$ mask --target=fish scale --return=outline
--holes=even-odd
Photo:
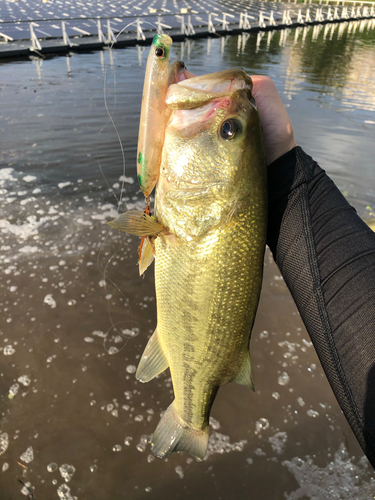
[[[262,275],[262,254],[258,251],[257,244],[263,243],[244,238],[233,245],[239,230],[250,232],[256,221],[255,215],[250,211],[233,223],[230,231],[226,228],[218,234],[207,236],[203,241],[186,243],[186,248],[168,246],[163,237],[158,238],[155,243],[157,257],[155,270],[159,335],[170,365],[174,390],[176,397],[176,411],[185,422],[195,428],[203,428],[211,402],[219,386],[235,378],[243,357],[248,348],[248,342],[257,303]],[[181,339],[189,339],[193,335],[194,361],[191,365],[201,367],[190,383],[186,385],[186,370],[183,369],[185,349],[182,348]],[[178,283],[177,287],[171,287],[169,283]],[[191,388],[192,384],[196,387],[193,395]],[[259,270],[255,277],[253,269]]]

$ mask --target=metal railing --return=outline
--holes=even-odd
[[[295,0],[289,0],[284,3],[285,7],[279,10],[270,9],[269,13],[249,11],[240,12],[236,14],[203,12],[172,14],[163,13],[162,15],[149,14],[141,17],[133,16],[114,16],[90,18],[86,17],[67,17],[63,19],[47,19],[35,21],[25,20],[14,20],[1,22],[0,25],[22,23],[28,23],[31,45],[30,50],[35,51],[42,50],[41,42],[44,38],[38,38],[35,33],[35,28],[44,22],[61,22],[61,36],[47,37],[62,39],[64,45],[71,47],[79,45],[72,41],[67,32],[66,23],[74,21],[90,21],[96,24],[96,33],[91,33],[76,26],[69,27],[75,32],[74,37],[97,37],[97,42],[104,44],[114,44],[118,42],[118,37],[124,30],[115,35],[115,31],[111,25],[112,20],[123,20],[124,24],[131,20],[126,27],[133,26],[134,30],[126,31],[127,35],[132,34],[137,41],[145,41],[146,37],[142,24],[151,24],[146,20],[150,18],[157,19],[154,31],[162,33],[164,29],[171,30],[172,26],[164,22],[164,18],[170,19],[173,17],[176,24],[175,31],[180,25],[180,33],[188,37],[197,34],[197,28],[205,27],[206,33],[214,33],[218,31],[230,32],[232,29],[249,30],[254,28],[265,29],[276,26],[283,26],[287,27],[293,24],[303,24],[342,21],[349,19],[358,19],[375,17],[375,2],[352,0],[348,1],[340,0],[316,0],[320,3],[312,3],[312,0],[304,0],[305,6]],[[194,26],[192,20],[192,14],[197,18],[203,15],[207,16],[207,21],[200,20],[198,24]],[[6,42],[15,41],[12,37],[0,32],[0,37]],[[299,7],[291,9],[285,6],[292,3]],[[106,24],[106,30],[102,27]],[[346,7],[345,3],[351,5]]]

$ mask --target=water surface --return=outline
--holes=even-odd
[[[144,386],[135,380],[134,371],[148,339],[155,327],[156,313],[152,270],[143,280],[136,275],[137,239],[109,229],[105,222],[121,211],[144,205],[135,178],[136,145],[143,79],[148,48],[135,48],[2,63],[0,139],[1,254],[0,399],[0,483],[3,499],[24,498],[17,478],[28,484],[36,499],[147,499],[315,499],[369,500],[375,495],[374,475],[337,404],[296,309],[270,254],[266,253],[264,287],[250,345],[256,393],[233,383],[221,388],[212,411],[212,430],[207,458],[200,465],[183,453],[164,460],[154,459],[149,450],[149,438],[173,397],[169,371]],[[364,22],[274,32],[258,35],[197,40],[173,45],[173,56],[184,59],[190,71],[201,74],[238,66],[253,74],[265,74],[274,79],[294,125],[297,142],[325,168],[362,217],[370,217],[375,199],[373,148],[375,133],[375,23]]]

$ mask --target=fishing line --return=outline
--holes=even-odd
[[[115,196],[118,203],[117,210],[118,214],[121,205],[125,182],[126,175],[125,156],[123,147],[121,139],[114,121],[110,112],[108,108],[107,103],[106,92],[104,92],[104,98],[105,106],[109,119],[113,126],[118,139],[120,145],[123,163],[123,174],[120,189],[120,196],[118,200],[111,187],[112,192]],[[114,65],[113,69],[114,77],[114,84],[115,100],[113,112],[115,111],[117,102],[116,79],[116,70]],[[116,36],[116,41],[121,34],[130,26],[135,25],[136,27],[136,23],[132,22],[123,27],[120,32]],[[112,42],[109,47],[112,51],[115,42]],[[146,21],[145,22],[157,29],[156,26]],[[105,85],[106,83],[106,71],[105,73]],[[104,85],[104,90],[106,88]]]
[[[107,274],[108,267],[122,245],[119,245],[118,247],[108,260],[103,270],[100,264],[100,258],[105,245],[107,242],[111,231],[109,228],[101,244],[97,257],[97,268],[102,276],[102,280],[104,283],[104,292],[107,297],[107,282],[109,281],[120,293],[126,302],[126,297],[117,285]],[[123,154],[122,143],[115,125],[110,111],[109,110],[107,100],[107,62],[104,68],[104,85],[103,89],[105,109],[109,118],[105,124],[98,133],[99,136],[110,122],[113,125]],[[109,300],[107,298],[107,311],[111,326],[107,331],[103,340],[103,346],[107,353],[109,353],[106,344],[107,334],[114,328],[117,333],[122,334],[116,328],[113,319]],[[110,191],[116,199],[117,205],[117,212],[119,212],[119,207],[121,202],[106,178],[98,155],[97,153],[97,158],[99,169],[104,180]],[[115,112],[117,101],[116,83],[115,85],[115,98],[113,112]],[[125,159],[123,155],[123,171],[125,171]],[[114,70],[114,84],[115,82],[115,72]],[[125,347],[126,343],[122,346]]]
[[[117,213],[119,213],[120,208],[124,191],[124,187],[126,176],[126,165],[124,149],[118,129],[114,121],[113,116],[117,106],[117,92],[116,69],[114,64],[113,67],[114,99],[113,109],[110,112],[107,97],[107,61],[104,68],[104,84],[103,91],[105,108],[108,116],[108,120],[98,133],[99,136],[110,122],[116,134],[121,150],[123,170],[122,181],[120,189],[120,196],[118,197],[107,180],[97,153],[97,159],[100,171],[103,178],[110,191],[116,199],[117,205]],[[121,289],[108,275],[108,267],[116,255],[123,244],[120,244],[107,261],[103,270],[100,264],[100,258],[105,245],[108,241],[111,229],[109,229],[101,244],[97,257],[97,268],[101,274],[104,285],[105,294],[107,295],[107,283],[110,282],[121,295],[126,303],[127,298],[124,294]],[[125,341],[122,347],[117,349],[116,353],[121,351],[127,344],[131,336],[125,336],[122,331],[116,327],[120,324],[125,323],[129,320],[125,320],[114,323],[111,308],[110,301],[107,299],[107,310],[111,326],[107,331],[103,340],[103,346],[107,353],[110,352],[106,345],[109,332],[113,330],[119,334]],[[129,26],[135,23],[130,23],[123,28],[118,34],[116,38]],[[135,325],[140,326],[130,317],[130,322]],[[112,50],[114,42],[109,46],[109,50]]]
[[[122,248],[123,244],[120,244],[108,260],[103,270],[101,269],[99,259],[104,246],[108,239],[110,233],[110,229],[101,244],[100,249],[97,256],[97,267],[102,276],[104,283],[104,290],[107,297],[107,282],[110,282],[121,295],[124,300],[124,304],[126,305],[127,298],[118,285],[109,277],[107,273],[108,267],[111,262],[116,255],[118,251]],[[114,323],[110,303],[110,299],[106,299],[107,301],[107,311],[111,326],[107,331],[103,340],[103,346],[107,353],[109,353],[109,349],[107,349],[106,342],[107,337],[109,332],[113,329],[126,341],[122,347],[117,351],[119,352],[126,346],[130,338],[129,336],[125,336],[122,331],[118,330],[117,325],[129,322],[131,324],[137,325],[139,329],[139,324],[131,318],[128,320],[125,319],[121,321]]]
[[[114,324],[105,332],[103,340],[103,346],[107,353],[110,353],[109,347],[108,349],[106,345],[107,338],[111,330],[114,329],[125,341],[125,342],[121,348],[116,347],[117,351],[114,353],[116,354],[122,351],[126,346],[130,339],[131,338],[136,336],[139,334],[133,335],[126,335],[121,331],[117,330],[117,326],[123,323],[125,323],[125,320],[118,322]],[[133,323],[137,325],[138,325],[138,329],[139,328],[139,324],[135,322]]]

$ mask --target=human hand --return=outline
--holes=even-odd
[[[260,75],[251,76],[253,83],[253,93],[259,113],[263,132],[263,139],[267,163],[268,165],[287,152],[296,147],[291,120],[283,104],[273,81],[268,77]]]

